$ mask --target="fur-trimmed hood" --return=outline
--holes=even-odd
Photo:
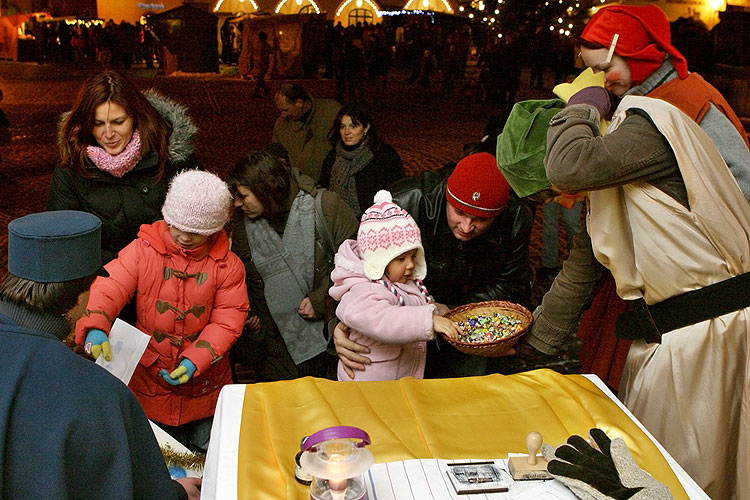
[[[189,116],[187,107],[173,100],[163,96],[154,89],[144,91],[144,95],[157,112],[172,125],[172,132],[169,138],[168,149],[168,158],[171,163],[181,163],[186,161],[194,152],[192,141],[193,137],[198,131],[197,127]]]
[[[188,115],[188,107],[164,96],[153,88],[143,92],[144,96],[159,114],[172,125],[172,130],[168,142],[168,162],[175,164],[184,163],[194,152],[192,140],[199,129]],[[61,115],[58,125],[58,142],[66,139],[61,136],[62,127],[70,112],[66,112]]]

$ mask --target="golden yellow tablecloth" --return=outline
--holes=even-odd
[[[238,465],[238,500],[309,500],[309,489],[294,480],[294,459],[302,437],[324,428],[337,425],[348,425],[362,428],[370,435],[372,443],[369,447],[377,463],[418,458],[464,459],[469,458],[506,458],[509,452],[525,452],[525,437],[529,431],[542,432],[545,443],[560,444],[573,434],[585,435],[591,427],[600,427],[612,437],[623,437],[637,462],[657,479],[668,485],[676,500],[688,498],[677,478],[657,448],[638,427],[612,400],[585,377],[577,375],[562,375],[549,370],[539,370],[509,376],[491,375],[480,377],[428,380],[404,379],[397,381],[369,382],[336,382],[308,377],[296,380],[250,385],[246,389],[241,423]]]

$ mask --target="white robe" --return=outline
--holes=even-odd
[[[608,130],[614,132],[625,117],[625,110],[632,107],[646,111],[674,150],[687,189],[689,209],[647,182],[590,192],[590,211],[587,222],[596,258],[612,271],[620,297],[631,300],[642,297],[649,305],[750,271],[750,207],[714,144],[698,125],[671,104],[656,99],[628,96],[623,99]],[[750,307],[666,333],[661,344],[647,344],[643,341],[634,342],[628,356],[621,384],[621,399],[713,499],[730,499],[735,490],[738,499],[750,499],[750,371],[748,367],[750,344]]]

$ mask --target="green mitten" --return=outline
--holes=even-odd
[[[624,441],[620,437],[612,441],[601,429],[595,428],[590,430],[589,434],[599,449],[593,447],[581,437],[576,435],[570,437],[567,442],[556,449],[548,445],[543,445],[542,452],[548,463],[548,472],[567,486],[582,500],[673,500],[668,488],[639,467],[633,459]]]

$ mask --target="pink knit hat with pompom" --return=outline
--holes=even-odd
[[[387,266],[395,258],[404,253],[413,249],[418,249],[416,258],[415,277],[419,279],[424,279],[426,272],[426,265],[419,227],[408,212],[394,203],[390,192],[383,190],[379,190],[374,197],[375,204],[366,210],[362,217],[357,236],[358,246],[363,263],[363,270],[366,277],[373,280],[377,280],[383,278]]]
[[[170,225],[182,231],[208,236],[218,232],[224,227],[229,220],[233,201],[232,196],[225,182],[213,173],[197,170],[188,170],[176,175],[172,180],[162,210],[163,219]]]

